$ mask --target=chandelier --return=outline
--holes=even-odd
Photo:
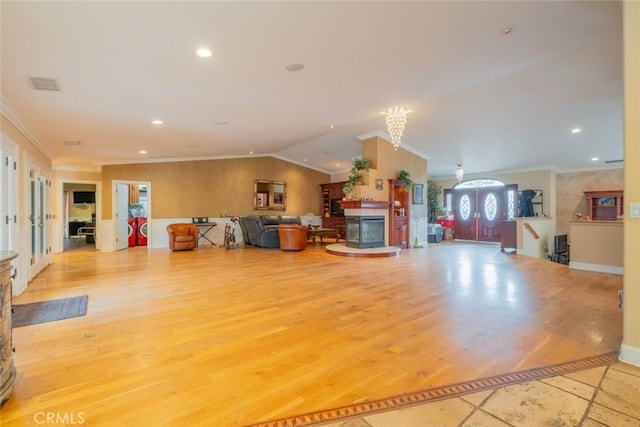
[[[463,179],[464,174],[464,170],[461,165],[462,164],[458,164],[456,169],[455,170],[455,175],[457,179],[458,182],[461,182]]]
[[[386,123],[389,134],[391,138],[391,142],[396,150],[400,146],[402,137],[407,119],[407,114],[412,111],[403,106],[396,106],[388,109],[384,114],[386,114]]]

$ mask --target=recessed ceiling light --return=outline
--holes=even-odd
[[[285,68],[287,71],[294,72],[302,70],[304,68],[304,64],[300,63],[294,63],[287,65]]]
[[[595,162],[600,160],[600,158],[598,157],[593,157],[592,156],[591,161]]]
[[[507,27],[503,28],[502,32],[504,35],[508,35],[512,33],[514,31],[514,27],[512,26]]]
[[[330,127],[332,129],[335,127],[334,124],[330,124],[329,128]]]
[[[154,119],[156,120],[152,120],[152,124],[156,125],[160,125],[163,124],[163,121],[158,119]]]
[[[571,133],[576,134],[581,132],[583,130],[580,128],[573,128],[571,131]]]
[[[249,151],[249,154],[253,154],[253,151]]]
[[[147,154],[147,151],[145,150],[139,150],[138,153],[141,154]]]
[[[201,48],[196,51],[197,56],[204,58],[207,58],[212,56],[212,51],[206,48]]]

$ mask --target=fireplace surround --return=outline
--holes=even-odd
[[[385,247],[385,220],[384,216],[347,216],[345,220],[346,236],[345,246],[359,249]]]

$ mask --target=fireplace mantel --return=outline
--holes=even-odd
[[[389,201],[360,200],[359,200],[343,200],[339,202],[342,209],[382,209],[387,210],[390,208],[391,202]]]

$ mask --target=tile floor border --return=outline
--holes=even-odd
[[[404,407],[456,397],[467,394],[554,376],[566,374],[586,369],[618,363],[618,351],[592,357],[536,368],[519,371],[458,383],[436,387],[424,390],[372,401],[366,402],[284,418],[252,424],[245,427],[284,427],[305,426],[338,421],[361,416],[398,409]]]

